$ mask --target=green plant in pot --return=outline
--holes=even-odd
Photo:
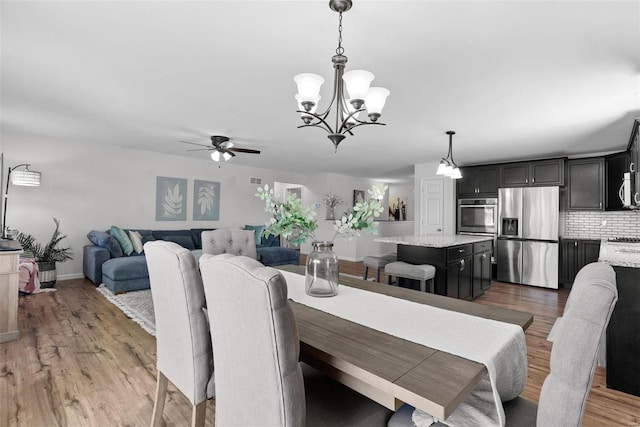
[[[74,259],[73,255],[70,247],[63,247],[59,246],[60,242],[68,236],[62,235],[59,230],[60,221],[54,217],[55,229],[48,243],[44,244],[37,242],[33,236],[25,233],[19,233],[17,238],[26,254],[32,257],[38,264],[41,287],[45,288],[54,287],[56,282],[57,276],[56,263]]]

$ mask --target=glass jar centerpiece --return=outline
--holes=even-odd
[[[333,250],[333,241],[338,236],[348,239],[359,236],[360,231],[372,234],[377,234],[377,225],[374,221],[384,210],[381,203],[388,186],[379,183],[368,190],[369,199],[359,201],[339,218],[334,220],[333,226],[335,231],[333,238],[328,241],[319,241],[315,235],[317,224],[315,218],[316,212],[310,207],[304,207],[295,193],[289,193],[284,201],[275,199],[273,188],[269,190],[269,186],[259,187],[256,196],[265,202],[265,211],[272,215],[271,219],[266,224],[265,235],[278,235],[295,245],[303,244],[307,239],[311,238],[313,250],[307,257],[305,276],[305,290],[308,295],[324,297],[338,295],[338,280],[339,274],[338,259]]]

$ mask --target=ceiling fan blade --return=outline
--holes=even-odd
[[[231,148],[230,151],[245,153],[256,154],[260,154],[261,152],[262,151],[252,149],[240,148]]]
[[[212,148],[204,148],[200,149],[196,149],[186,150],[186,152],[201,151],[209,151],[214,149]]]
[[[207,145],[201,144],[185,141],[180,140],[179,142],[182,143],[188,144],[195,145],[203,147],[210,147]]]

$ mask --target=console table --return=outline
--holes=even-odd
[[[19,339],[19,335],[17,319],[19,284],[19,257],[22,252],[22,248],[17,241],[5,240],[0,240],[0,343]]]

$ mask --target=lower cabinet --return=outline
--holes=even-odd
[[[472,278],[473,256],[467,256],[447,263],[447,296],[460,299],[472,299]]]
[[[571,288],[577,272],[584,266],[598,260],[600,248],[600,240],[576,239],[562,239],[561,261],[562,271],[562,282],[565,288]]]
[[[471,244],[466,244],[439,248],[398,244],[397,248],[398,260],[413,264],[432,264],[436,269],[436,274],[434,280],[434,292],[439,295],[448,296],[454,298],[469,300],[475,299],[491,286],[491,265],[492,239]]]

